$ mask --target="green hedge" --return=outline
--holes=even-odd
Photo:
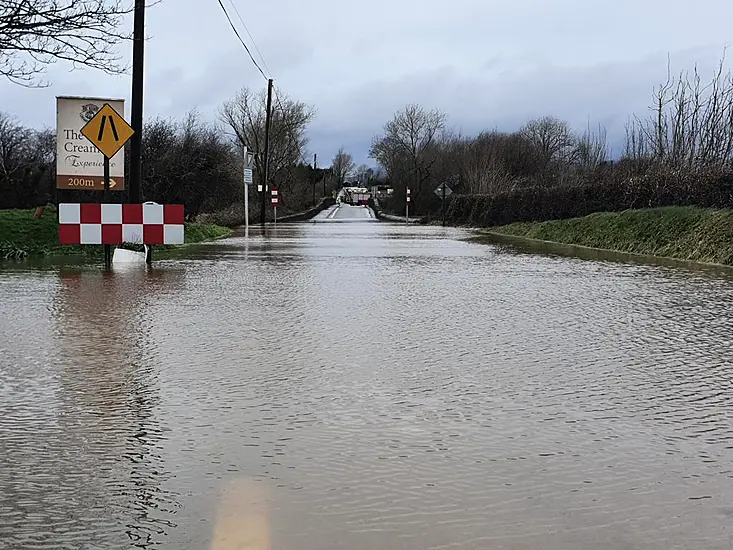
[[[579,185],[567,185],[555,187],[527,187],[495,195],[455,195],[445,215],[451,224],[478,227],[492,227],[518,222],[542,221],[580,217],[596,212],[615,212],[633,209],[669,206],[697,206],[715,208],[733,208],[733,171],[726,169],[683,171],[658,168],[641,175],[631,175],[620,170],[609,170],[604,174],[594,176],[593,180]]]
[[[602,212],[579,218],[529,223],[523,222],[492,228],[490,233],[509,235],[559,243],[626,252],[729,265],[733,264],[733,210],[717,210],[688,206],[630,210],[619,212]]]

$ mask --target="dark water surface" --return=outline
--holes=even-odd
[[[518,253],[507,248],[462,242],[460,231],[372,223],[285,225],[199,248],[188,260],[159,261],[151,271],[136,269],[103,274],[97,266],[38,266],[0,270],[0,549],[196,549],[263,548],[275,550],[572,549],[731,549],[733,545],[733,348],[733,278],[677,268],[592,261]]]

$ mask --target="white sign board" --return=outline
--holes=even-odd
[[[244,171],[244,183],[250,186],[253,182],[253,170],[250,168],[245,168]]]
[[[57,144],[56,187],[60,189],[91,190],[104,190],[104,156],[81,132],[81,128],[107,103],[124,118],[124,100],[74,97],[57,97]],[[124,147],[110,159],[110,190],[115,191],[124,191]]]

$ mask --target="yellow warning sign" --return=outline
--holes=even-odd
[[[121,149],[134,133],[132,127],[125,121],[123,117],[112,108],[109,104],[105,103],[92,119],[81,129],[81,133],[95,145],[102,153],[106,158],[111,158]]]

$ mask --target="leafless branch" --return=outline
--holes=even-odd
[[[33,87],[47,85],[40,79],[47,66],[58,61],[70,62],[74,67],[83,66],[100,70],[110,74],[120,74],[128,68],[121,64],[122,57],[117,48],[120,42],[129,38],[131,33],[122,32],[119,28],[124,16],[133,10],[120,0],[1,0],[0,5],[0,75],[17,84]]]

